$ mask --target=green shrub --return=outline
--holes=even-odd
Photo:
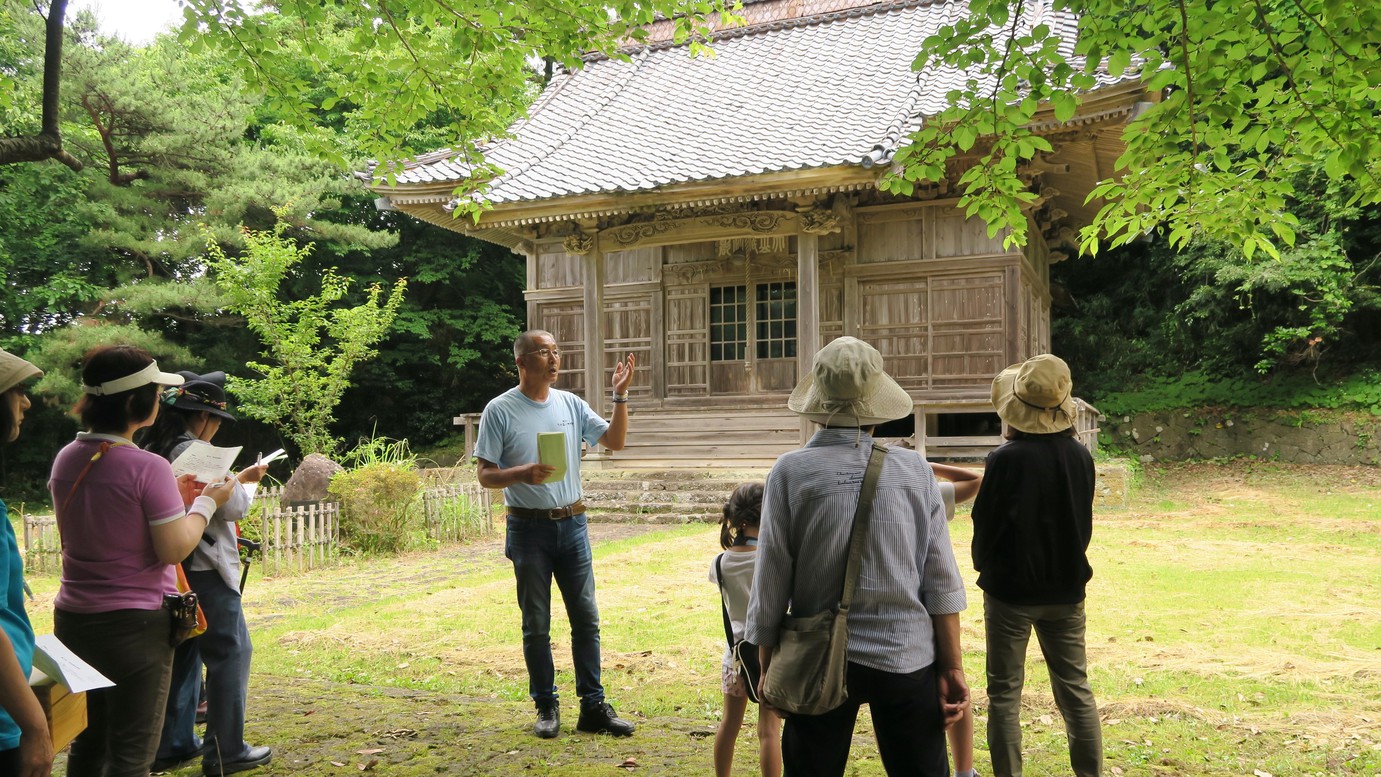
[[[407,549],[423,527],[419,499],[423,483],[407,442],[375,437],[362,442],[344,457],[346,465],[354,467],[334,475],[328,493],[341,504],[340,529],[343,544],[363,554],[393,554]]]

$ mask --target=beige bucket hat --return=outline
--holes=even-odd
[[[43,375],[41,370],[31,363],[0,348],[0,393],[5,392],[31,378]]]
[[[811,372],[800,381],[788,399],[788,409],[813,421],[828,425],[868,427],[913,414],[914,402],[910,395],[884,371],[882,356],[874,347],[854,337],[844,336],[834,340],[816,352]]]
[[[1076,413],[1075,401],[1072,395],[1072,379],[1067,363],[1052,354],[1042,354],[1005,369],[993,380],[991,398],[1000,418],[1011,427],[1023,432],[1038,434],[1046,434],[1064,431],[1073,425]]]

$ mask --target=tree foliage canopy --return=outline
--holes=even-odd
[[[338,114],[365,156],[386,161],[400,160],[412,152],[436,150],[416,143],[441,129],[457,153],[471,153],[475,144],[502,133],[536,94],[535,65],[543,60],[577,68],[583,51],[616,52],[619,46],[646,38],[645,25],[665,16],[676,20],[677,38],[697,40],[707,32],[706,14],[726,9],[726,0],[611,0],[594,4],[561,0],[378,0],[358,4],[313,0],[278,4],[273,12],[261,14],[249,0],[188,0],[182,40],[193,51],[212,46],[240,67],[245,78],[263,87],[274,110],[306,131],[316,126],[321,112]],[[319,145],[317,149],[345,163],[338,146]]]
[[[399,279],[386,294],[381,284],[371,284],[362,303],[351,307],[338,304],[346,297],[351,281],[327,267],[320,275],[320,291],[291,301],[284,300],[281,290],[294,268],[310,255],[312,246],[298,246],[283,236],[288,224],[280,222],[272,231],[244,230],[245,253],[231,259],[213,239],[208,241],[208,264],[229,308],[243,316],[249,328],[262,340],[264,361],[249,361],[246,366],[262,375],[258,378],[230,377],[227,388],[240,400],[239,407],[245,414],[279,427],[305,453],[334,454],[339,441],[330,432],[336,408],[349,385],[354,366],[377,355],[374,347],[391,328],[408,284]]]
[[[1058,40],[1049,26],[1036,22],[1030,35],[998,36],[1025,15],[1030,22],[1044,10],[1043,0],[969,0],[969,14],[924,41],[914,64],[921,72],[944,67],[975,67],[987,77],[949,95],[951,107],[917,132],[889,186],[900,188],[941,175],[944,161],[958,154],[978,153],[980,163],[964,177],[964,206],[996,229],[1009,228],[1020,242],[1026,224],[1018,206],[1025,195],[1016,179],[1017,164],[1048,148],[1027,126],[1038,107],[1049,104],[1058,120],[1071,118],[1097,70],[1139,80],[1152,95],[1164,95],[1125,127],[1120,179],[1103,181],[1090,196],[1103,203],[1094,223],[1083,231],[1083,250],[1127,243],[1163,224],[1173,244],[1181,247],[1195,238],[1217,238],[1239,247],[1248,261],[1259,251],[1277,257],[1280,245],[1294,243],[1298,220],[1290,210],[1297,180],[1319,164],[1332,181],[1350,185],[1354,204],[1381,203],[1381,67],[1381,6],[1371,0],[1247,0],[1238,4],[1201,0],[1127,4],[1121,0],[1051,0],[1050,8],[1079,15],[1077,39]]]

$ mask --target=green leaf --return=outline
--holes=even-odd
[[[1107,64],[1107,72],[1113,77],[1119,77],[1126,71],[1130,64],[1131,60],[1131,52],[1124,48],[1119,48],[1109,56]]]

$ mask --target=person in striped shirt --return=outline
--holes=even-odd
[[[791,777],[845,774],[856,717],[862,705],[868,704],[884,766],[889,776],[947,777],[945,732],[969,707],[969,693],[961,662],[959,614],[966,606],[965,592],[950,542],[944,508],[936,478],[924,458],[909,450],[888,449],[878,482],[856,590],[848,616],[847,701],[840,707],[820,715],[792,715],[786,718],[782,738],[784,772]],[[761,646],[763,673],[767,673],[785,614],[806,617],[837,606],[842,592],[852,523],[876,425],[913,414],[915,401],[884,371],[879,351],[855,337],[839,337],[816,353],[812,371],[793,391],[787,407],[822,426],[804,448],[780,456],[766,480],[757,563],[744,638]]]

